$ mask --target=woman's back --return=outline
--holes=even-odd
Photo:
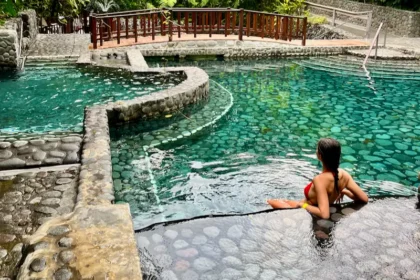
[[[330,172],[324,172],[316,176],[313,181],[313,185],[318,184],[321,184],[326,190],[329,200],[329,204],[333,204],[337,199],[340,195],[343,189],[345,189],[349,181],[350,175],[344,170],[338,168],[338,193],[335,187],[335,182],[334,173]],[[316,205],[317,203],[317,198],[316,187],[312,186],[309,192],[308,200],[311,204]]]

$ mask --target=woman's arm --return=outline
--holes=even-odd
[[[365,192],[361,189],[353,179],[351,175],[346,172],[348,177],[348,183],[344,194],[355,201],[358,202],[368,203],[368,197]]]
[[[315,189],[317,196],[317,206],[307,205],[306,210],[312,214],[313,214],[323,219],[329,219],[330,215],[329,206],[329,199],[327,191],[325,186],[326,182],[321,178],[317,177],[313,180],[313,187],[315,187]],[[298,205],[299,207],[303,207],[304,203],[300,202]]]

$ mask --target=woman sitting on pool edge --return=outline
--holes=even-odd
[[[368,197],[353,179],[349,173],[344,170],[339,168],[341,153],[341,145],[337,140],[329,138],[324,138],[319,140],[316,153],[323,166],[323,172],[315,177],[304,189],[305,199],[299,202],[297,201],[272,199],[267,201],[272,207],[281,209],[286,208],[296,208],[300,207],[305,209],[309,212],[323,219],[329,219],[330,215],[329,206],[335,202],[340,202],[345,195],[357,202],[368,203]]]

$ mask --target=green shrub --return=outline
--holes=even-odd
[[[328,21],[326,17],[324,16],[309,16],[308,19],[308,23],[313,24],[324,24],[328,23]]]

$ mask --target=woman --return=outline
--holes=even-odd
[[[318,158],[322,163],[323,167],[323,172],[315,177],[312,182],[307,185],[304,190],[305,197],[302,201],[280,200],[268,200],[267,202],[274,208],[296,208],[300,207],[305,209],[309,212],[323,219],[327,219],[330,217],[329,206],[335,202],[340,202],[345,195],[357,202],[368,203],[368,197],[353,179],[349,173],[344,170],[337,168],[339,167],[341,152],[341,145],[337,140],[329,138],[324,138],[319,140],[316,153]]]

